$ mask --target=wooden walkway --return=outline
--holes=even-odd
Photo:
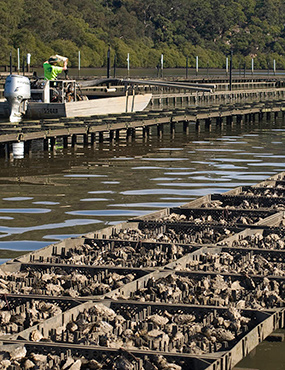
[[[25,143],[25,150],[29,151],[31,140],[45,139],[45,147],[53,148],[57,138],[62,138],[64,147],[76,145],[79,136],[83,137],[82,142],[86,145],[93,145],[98,141],[103,141],[106,137],[110,140],[118,139],[124,130],[127,138],[134,138],[137,129],[142,130],[144,136],[149,136],[151,127],[156,127],[158,135],[162,135],[165,128],[168,124],[170,132],[174,133],[177,125],[182,123],[184,132],[188,132],[190,124],[195,124],[197,129],[202,122],[208,127],[214,123],[218,125],[229,124],[236,122],[241,124],[248,121],[258,121],[264,118],[270,119],[273,114],[275,118],[279,115],[284,116],[285,109],[283,105],[285,93],[285,88],[271,88],[269,89],[259,89],[227,91],[217,91],[213,93],[167,93],[153,95],[152,104],[149,110],[142,112],[85,117],[81,117],[34,121],[24,121],[18,124],[5,122],[0,124],[0,147],[5,147],[6,154],[10,152],[11,143],[21,141]]]

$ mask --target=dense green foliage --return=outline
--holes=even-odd
[[[100,67],[106,65],[107,45],[111,45],[111,59],[116,53],[118,66],[126,66],[127,53],[130,53],[130,62],[132,67],[155,67],[164,53],[164,67],[184,67],[187,55],[189,59],[189,66],[195,67],[195,56],[199,56],[200,67],[224,67],[225,58],[232,50],[234,67],[246,64],[250,66],[251,58],[255,58],[255,68],[272,68],[274,58],[278,68],[285,68],[285,0],[133,0],[0,0],[1,32],[0,64],[8,64],[11,49],[16,60],[16,49],[20,48],[22,55],[28,52],[32,54],[32,66],[39,66],[53,53],[69,56],[69,66],[77,67],[78,61],[78,50],[81,51],[81,67]]]

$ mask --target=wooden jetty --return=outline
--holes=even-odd
[[[210,194],[179,207],[169,208],[76,238],[70,238],[2,264],[0,273],[2,294],[0,354],[3,358],[10,356],[12,367],[14,360],[44,370],[48,363],[49,368],[66,368],[68,363],[109,369],[118,368],[121,362],[131,370],[152,369],[155,363],[181,370],[231,370],[260,343],[275,331],[285,326],[284,290],[285,200],[285,172],[272,177],[254,186],[243,186],[222,194]]]
[[[128,140],[132,140],[139,131],[146,139],[154,128],[160,137],[168,129],[172,136],[179,125],[183,125],[183,130],[187,135],[190,125],[194,125],[198,131],[203,123],[209,130],[214,124],[219,127],[224,124],[229,125],[236,123],[241,125],[248,122],[257,122],[265,118],[268,120],[272,117],[284,116],[284,103],[285,89],[282,79],[260,79],[250,80],[242,79],[234,81],[234,90],[228,90],[229,85],[224,80],[219,80],[215,87],[215,91],[210,92],[214,81],[210,80],[202,87],[201,81],[170,81],[156,81],[128,80],[137,91],[143,93],[152,92],[153,96],[151,103],[145,111],[139,112],[129,112],[122,114],[108,114],[84,117],[52,119],[44,119],[32,121],[24,121],[18,124],[4,122],[0,123],[0,155],[13,158],[12,148],[14,143],[23,143],[25,152],[29,154],[32,140],[44,140],[44,149],[54,149],[57,141],[61,140],[64,148],[82,143],[84,145],[93,145],[104,140],[116,140],[125,135]],[[92,86],[92,81],[85,81],[83,89],[85,93],[104,94],[104,87]],[[120,90],[120,86],[116,85],[116,89]],[[191,91],[197,87],[198,91]]]
[[[284,116],[285,109],[283,103],[285,88],[253,91],[219,92],[212,94],[184,94],[180,93],[172,94],[158,94],[153,96],[153,104],[147,111],[134,113],[130,112],[123,114],[104,115],[87,117],[80,117],[32,121],[24,121],[18,124],[8,123],[0,123],[0,150],[2,144],[2,154],[11,155],[11,144],[17,142],[24,142],[26,152],[28,152],[32,141],[40,139],[44,140],[44,147],[53,149],[58,138],[62,139],[64,147],[76,145],[79,139],[86,145],[93,145],[105,139],[117,140],[124,132],[128,140],[133,138],[136,134],[136,130],[140,130],[145,138],[149,135],[151,128],[155,128],[160,137],[167,128],[173,135],[178,125],[182,124],[184,132],[187,133],[191,124],[196,125],[197,130],[203,122],[209,129],[214,124],[218,126],[225,124],[229,125],[235,122],[242,124],[248,122],[255,122],[273,117]],[[258,95],[258,99],[252,99]]]

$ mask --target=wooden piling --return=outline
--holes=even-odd
[[[99,142],[102,143],[104,139],[103,133],[101,130],[99,133]]]
[[[92,131],[90,141],[92,146],[95,146],[96,144],[96,134],[93,132]]]
[[[188,135],[189,133],[189,121],[183,121],[183,132]]]
[[[71,146],[74,147],[77,143],[77,136],[76,135],[72,135],[71,138]]]
[[[83,144],[84,146],[88,146],[88,134],[84,134],[83,137]]]

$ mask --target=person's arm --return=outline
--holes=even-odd
[[[63,70],[67,70],[67,66],[68,60],[67,58],[64,62]]]

